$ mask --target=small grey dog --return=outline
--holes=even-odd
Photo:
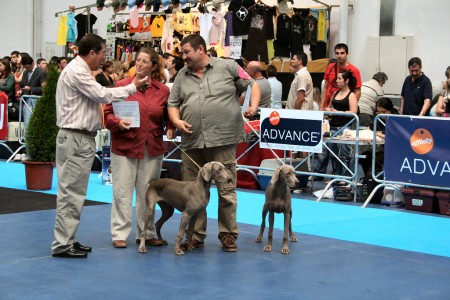
[[[182,212],[182,216],[174,250],[176,255],[183,255],[184,253],[180,246],[182,238],[186,235],[187,250],[190,251],[194,248],[191,244],[193,230],[198,214],[206,207],[209,202],[211,181],[213,180],[217,183],[229,183],[233,179],[231,174],[222,163],[213,161],[206,164],[201,168],[195,181],[185,182],[168,178],[164,178],[151,181],[146,195],[147,217],[140,240],[139,253],[146,253],[147,251],[145,244],[145,234],[152,216],[154,216],[154,212],[156,203],[161,207],[162,215],[155,225],[157,235],[159,240],[163,240],[160,230],[162,226],[174,213],[174,208]]]
[[[262,221],[259,234],[255,241],[259,243],[262,242],[265,225],[265,221],[268,211],[269,213],[269,224],[268,241],[264,248],[264,252],[271,252],[272,248],[272,244],[274,220],[274,213],[284,213],[284,229],[283,244],[281,252],[283,254],[290,254],[287,238],[288,240],[288,232],[289,234],[291,242],[298,242],[292,230],[291,220],[292,216],[291,197],[290,188],[296,187],[299,183],[299,181],[296,177],[295,169],[289,165],[282,165],[275,170],[266,191],[265,196],[265,202],[262,213]]]

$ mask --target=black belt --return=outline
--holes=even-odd
[[[97,131],[93,132],[85,130],[76,129],[68,128],[59,128],[62,129],[76,133],[77,133],[89,136],[90,137],[96,137],[97,133]]]

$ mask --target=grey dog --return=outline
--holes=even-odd
[[[255,242],[262,242],[265,225],[265,221],[268,211],[269,213],[269,224],[268,241],[264,248],[264,252],[271,252],[272,248],[273,229],[274,221],[274,213],[284,213],[284,229],[283,244],[281,252],[283,254],[290,254],[287,238],[288,240],[288,232],[289,234],[291,242],[298,242],[292,230],[291,220],[292,216],[291,197],[290,188],[296,187],[299,183],[294,168],[289,165],[282,165],[275,170],[266,191],[265,196],[265,202],[262,213],[262,221],[259,234]]]
[[[198,214],[206,207],[209,202],[211,181],[213,180],[217,183],[227,183],[231,182],[232,178],[231,174],[222,163],[213,161],[206,164],[201,168],[195,181],[187,182],[183,182],[168,178],[159,179],[151,181],[146,196],[147,217],[140,240],[139,252],[144,253],[148,252],[145,246],[145,234],[152,216],[154,216],[154,211],[156,203],[161,207],[162,215],[155,225],[157,235],[159,240],[163,240],[160,231],[162,226],[173,214],[175,209],[183,212],[174,250],[176,255],[183,255],[184,253],[180,246],[183,238],[186,232],[186,247],[189,252],[193,249],[192,243],[192,235],[194,227]]]

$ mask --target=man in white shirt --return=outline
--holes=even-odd
[[[273,65],[269,65],[267,68],[266,72],[267,72],[268,81],[271,87],[271,108],[280,109],[282,108],[282,83],[276,78],[277,72],[277,68]]]
[[[132,83],[124,87],[114,88],[106,88],[100,85],[91,75],[91,71],[97,70],[105,55],[106,44],[104,39],[95,34],[87,34],[79,41],[79,55],[67,65],[61,73],[57,84],[56,97],[57,119],[58,132],[56,144],[56,164],[58,179],[58,186],[56,216],[56,221],[54,231],[55,239],[52,244],[52,256],[68,258],[87,258],[87,253],[92,251],[91,247],[80,244],[75,237],[85,199],[90,173],[94,158],[96,146],[95,137],[102,124],[100,104],[107,104],[113,101],[122,101],[132,94],[136,93],[137,89],[143,86],[147,78],[141,78],[135,77]]]
[[[307,57],[305,53],[294,53],[292,56],[290,66],[291,64],[291,71],[295,73],[293,81],[292,81],[287,101],[286,108],[290,109],[313,110],[313,84],[311,76],[306,66],[307,64]]]
[[[358,102],[359,114],[360,125],[365,127],[369,126],[373,123],[373,119],[375,115],[376,103],[380,98],[384,96],[383,86],[388,79],[387,75],[382,72],[378,72],[374,74],[372,79],[368,81],[363,83],[361,87],[361,96]]]

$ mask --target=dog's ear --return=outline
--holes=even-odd
[[[205,164],[200,170],[201,175],[206,182],[207,180],[207,182],[211,180],[211,176],[212,162]]]
[[[274,173],[271,179],[270,183],[275,184],[277,183],[275,182],[277,182],[279,178],[279,174],[280,174],[282,168],[281,167],[277,167],[279,168],[275,169]]]

